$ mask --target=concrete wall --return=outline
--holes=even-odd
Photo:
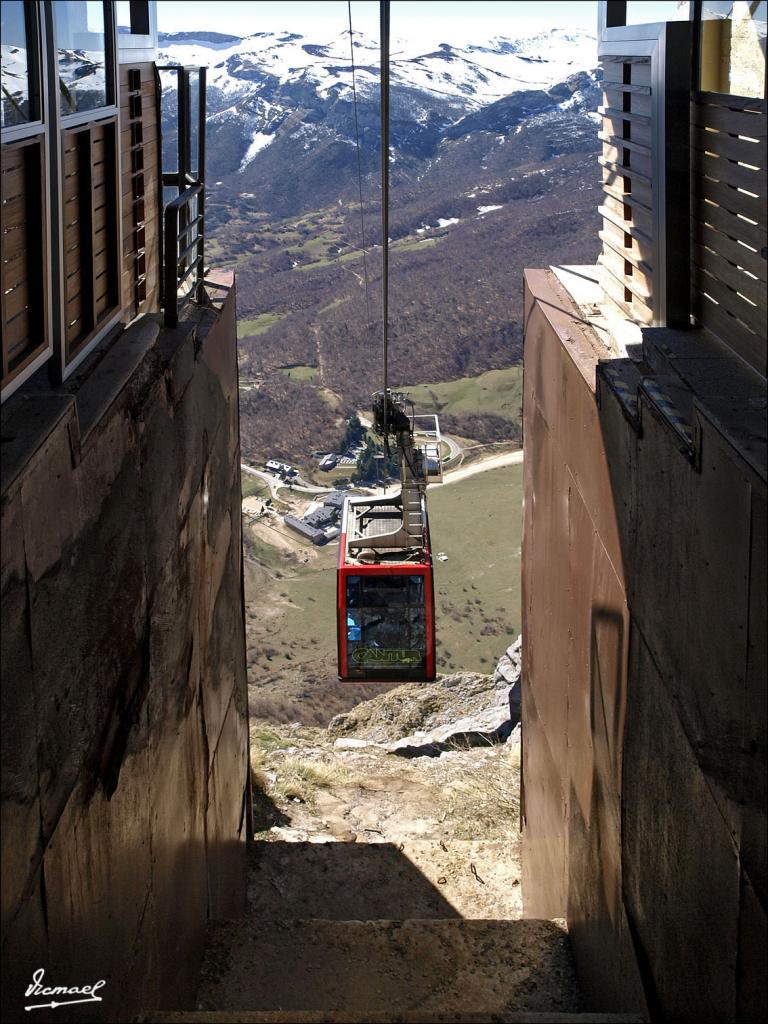
[[[245,895],[245,804],[248,738],[241,574],[238,402],[234,286],[220,310],[200,310],[170,333],[149,317],[131,327],[68,388],[15,395],[3,408],[2,563],[2,855],[3,1019],[23,1019],[24,990],[36,968],[44,967],[48,984],[84,985],[105,978],[101,1005],[56,1010],[51,1019],[127,1020],[141,1008],[191,1006],[207,919],[241,914]]]
[[[691,334],[645,332],[641,370],[625,359],[601,364],[599,402],[595,392],[596,365],[608,355],[592,330],[575,316],[571,299],[549,272],[527,272],[524,397],[525,501],[523,559],[524,898],[528,917],[567,915],[581,977],[591,1009],[644,1010],[657,1018],[696,1022],[764,1019],[765,1001],[763,962],[766,946],[765,821],[765,447],[753,418],[739,425],[734,410],[765,409],[765,387],[712,349],[691,347]],[[670,420],[636,395],[641,378],[680,384],[687,374],[695,452],[686,452]],[[606,367],[625,373],[630,385],[610,385]],[[668,352],[651,365],[652,352]]]

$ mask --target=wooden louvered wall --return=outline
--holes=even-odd
[[[48,347],[50,298],[48,291],[46,225],[46,177],[44,159],[44,137],[38,136],[19,143],[3,145],[0,169],[1,225],[1,252],[0,289],[2,337],[2,386],[6,386]]]
[[[118,240],[117,119],[113,117],[103,121],[87,124],[62,132],[62,203],[65,359],[68,364],[119,309]]]
[[[124,319],[129,320],[140,314],[158,310],[160,303],[160,189],[158,96],[154,63],[120,66],[122,245],[121,287]]]
[[[653,218],[654,184],[652,178],[651,93],[651,61],[649,57],[603,57],[603,81],[602,132],[603,151],[599,159],[602,169],[604,199],[599,211],[604,221],[600,233],[603,246],[599,261],[603,269],[602,280],[604,290],[631,318],[647,324],[653,322]]]
[[[766,180],[768,173],[765,101],[698,92],[691,103],[691,140],[693,179],[692,258],[693,266],[693,312],[698,322],[709,328],[764,376],[766,372],[766,244]]]
[[[620,39],[604,39],[600,45],[600,60],[603,71],[603,102],[600,108],[602,152],[599,158],[603,181],[602,228],[601,279],[606,296],[617,304],[623,314],[642,325],[684,327],[690,324],[689,250],[690,246],[690,168],[689,133],[691,22],[681,21],[637,28],[636,33]]]

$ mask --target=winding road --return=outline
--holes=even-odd
[[[428,485],[432,488],[455,483],[482,472],[522,463],[523,459],[523,450],[505,452],[446,472],[441,482]],[[241,462],[241,470],[251,476],[258,477],[268,485],[272,498],[279,501],[278,490],[285,489],[303,494],[318,495],[330,493],[334,488],[304,484],[300,485],[290,485],[280,478]],[[382,497],[397,493],[398,487],[393,487],[381,492],[373,492]]]

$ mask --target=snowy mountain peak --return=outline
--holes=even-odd
[[[486,42],[461,46],[443,41],[432,51],[398,38],[392,43],[391,76],[393,91],[399,87],[429,93],[441,99],[460,102],[464,114],[522,89],[546,89],[576,72],[595,67],[595,38],[587,33],[557,30],[518,40],[498,36]],[[345,97],[351,88],[349,32],[343,31],[328,40],[314,39],[292,32],[258,32],[243,38],[214,32],[165,33],[160,35],[161,61],[209,66],[208,87],[229,95],[252,90],[260,76],[286,85],[298,81],[313,88],[319,97]],[[358,32],[352,33],[360,89],[370,94],[378,88],[379,44]]]

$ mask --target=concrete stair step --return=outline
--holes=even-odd
[[[239,919],[212,925],[201,973],[197,1002],[199,1009],[229,1011],[279,1010],[294,1013],[315,1011],[356,1015],[390,1014],[394,1020],[405,1014],[451,1014],[484,1013],[488,1021],[491,1014],[522,1010],[544,1013],[581,1011],[581,998],[567,934],[559,923],[536,920],[497,921],[453,919],[356,921]]]
[[[614,1014],[579,1012],[572,1013],[513,1011],[493,1014],[489,1017],[488,1012],[451,1014],[419,1012],[393,1015],[389,1013],[353,1013],[291,1010],[286,1011],[165,1011],[142,1015],[138,1020],[138,1024],[255,1024],[644,1024],[645,1018],[636,1014]]]
[[[249,913],[252,918],[264,921],[315,918],[331,920],[350,920],[451,918],[505,920],[521,917],[523,908],[516,843],[429,839],[398,842],[334,843],[291,842],[255,843],[249,849]]]

